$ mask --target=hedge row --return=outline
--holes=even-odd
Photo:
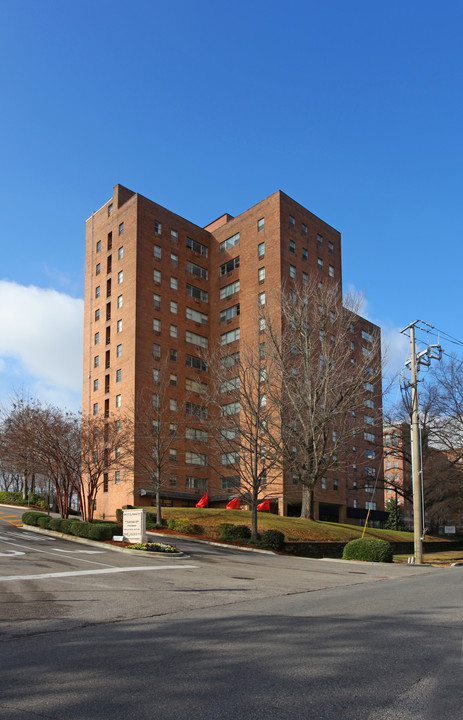
[[[28,503],[25,501],[21,492],[0,491],[0,503],[24,505]]]
[[[75,536],[97,540],[111,540],[114,534],[120,534],[120,526],[116,523],[82,522],[74,518],[67,519],[55,518],[36,512],[27,512],[22,515],[22,522],[26,525],[38,526],[44,529],[48,529]]]

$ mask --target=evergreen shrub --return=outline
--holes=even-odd
[[[185,518],[169,518],[168,522],[168,526],[172,531],[188,534],[199,535],[203,533],[203,529],[202,526],[193,523],[189,520]]]
[[[25,505],[27,504],[23,497],[23,494],[20,492],[0,491],[0,503]]]
[[[50,527],[50,522],[53,519],[46,515],[42,515],[44,516],[38,518],[36,525],[44,529],[49,529]]]
[[[347,543],[343,552],[343,559],[349,559],[376,562],[393,562],[393,553],[391,545],[387,541],[375,538],[358,538]]]
[[[221,523],[219,526],[219,539],[229,542],[247,540],[251,538],[251,532],[250,528],[246,525],[236,525],[232,523]]]
[[[43,513],[32,511],[28,511],[22,514],[22,523],[28,525],[37,526],[37,522],[39,518],[45,517]]]
[[[63,532],[62,526],[63,522],[62,518],[51,518],[49,525],[49,528],[54,531]]]
[[[285,539],[284,533],[278,530],[274,529],[269,529],[264,531],[261,535],[261,546],[271,548],[275,550],[281,550],[284,545]]]

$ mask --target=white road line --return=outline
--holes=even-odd
[[[57,547],[54,551],[62,553],[83,554],[102,554],[107,551],[103,550],[86,550],[82,549],[74,550],[66,550],[58,548]]]
[[[200,566],[188,565],[178,565],[170,566],[166,565],[154,566],[146,566],[119,568],[115,567],[111,568],[99,569],[80,571],[70,571],[53,573],[49,573],[26,575],[16,575],[0,577],[0,582],[19,580],[38,580],[55,578],[74,577],[93,575],[118,573],[144,571],[174,570],[189,569],[196,569]]]
[[[9,557],[21,555],[25,555],[25,553],[20,551],[18,551],[12,550],[4,553],[0,553],[0,557]]]
[[[7,540],[3,540],[4,544],[11,545],[24,549],[28,549],[34,552],[49,555],[56,558],[65,558],[85,563],[109,567],[114,567],[109,563],[102,563],[94,561],[87,560],[80,557],[73,556],[71,555],[59,554],[55,551],[56,552],[42,550],[19,543],[15,543]],[[65,550],[64,552],[69,552]]]

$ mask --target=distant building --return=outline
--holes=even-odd
[[[383,431],[384,447],[384,469],[385,501],[392,499],[397,500],[403,519],[409,530],[413,531],[413,503],[410,499],[412,495],[411,445],[410,425],[406,423],[400,423],[396,426],[386,426]]]
[[[265,302],[265,294],[285,284],[306,282],[306,278],[316,276],[321,282],[342,284],[340,233],[279,190],[237,217],[226,214],[202,228],[121,185],[116,185],[112,197],[86,222],[84,362],[83,413],[115,420],[129,411],[139,390],[154,387],[160,361],[168,362],[170,376],[169,401],[172,407],[184,407],[184,402],[198,387],[198,373],[208,382],[208,370],[200,360],[203,348],[217,344],[228,346],[231,354],[239,351],[242,343],[254,330],[256,302]],[[382,428],[370,418],[363,434],[352,438],[351,458],[340,458],[340,473],[332,471],[315,490],[316,516],[322,520],[362,522],[370,508],[373,522],[381,522],[385,519],[382,483],[375,484],[381,472]],[[188,405],[190,437],[179,439],[172,455],[172,470],[160,496],[165,506],[193,506],[207,489],[210,506],[223,506],[234,494],[225,474],[221,477],[207,462],[208,445],[202,437],[196,419],[201,407],[200,389],[197,401]],[[152,493],[148,479],[137,473],[136,465],[108,471],[97,499],[96,517],[112,518],[119,506],[151,504]],[[298,514],[301,502],[301,489],[286,472],[272,490],[272,508],[283,514]],[[351,347],[345,352],[368,352],[369,338],[380,329],[361,317],[352,328]],[[366,390],[366,406],[381,410],[380,380]]]

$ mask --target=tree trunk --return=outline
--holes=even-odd
[[[302,487],[302,498],[301,513],[300,517],[305,519],[314,520],[314,492],[313,488],[303,484]]]
[[[257,540],[257,500],[256,498],[252,500],[251,511],[251,537],[253,540]]]
[[[160,490],[159,485],[156,489],[156,521],[159,526],[162,524],[162,516],[161,501]]]

